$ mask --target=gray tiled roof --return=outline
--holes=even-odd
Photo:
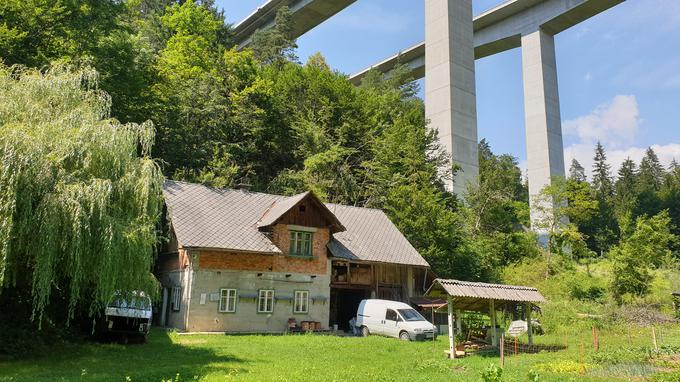
[[[273,224],[282,216],[311,193],[309,191],[307,192],[298,194],[290,197],[284,198],[280,200],[275,203],[267,210],[258,223],[258,227],[265,227]]]
[[[328,246],[333,256],[346,259],[377,262],[382,262],[413,265],[430,266],[394,225],[382,210],[348,206],[335,204],[327,204],[330,211],[334,213],[346,228],[344,232],[335,233]]]
[[[282,253],[257,227],[257,224],[261,217],[274,203],[283,197],[239,190],[209,188],[201,185],[172,181],[165,181],[164,186],[165,201],[170,210],[171,220],[180,247],[209,248],[214,248],[267,253]]]
[[[287,210],[296,204],[291,201],[301,200],[307,193],[289,197],[240,190],[211,188],[195,184],[166,180],[164,184],[164,195],[171,214],[171,221],[180,247],[211,248],[264,253],[282,253],[258,228],[270,213],[283,209]],[[333,234],[333,238],[328,246],[332,256],[361,261],[381,262],[425,266],[429,265],[398,230],[381,210],[353,207],[335,204],[326,204],[327,208],[336,216],[346,231]]]

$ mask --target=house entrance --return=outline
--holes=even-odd
[[[330,311],[330,326],[337,324],[339,329],[347,331],[351,329],[348,322],[355,316],[359,305],[362,299],[370,298],[370,290],[366,289],[349,289],[331,288]]]

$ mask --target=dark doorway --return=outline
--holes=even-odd
[[[332,288],[331,291],[330,314],[330,326],[337,324],[339,329],[346,331],[350,329],[349,322],[356,314],[359,305],[362,300],[370,297],[370,291],[362,289],[344,289]]]

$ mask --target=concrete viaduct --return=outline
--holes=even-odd
[[[449,188],[458,195],[463,193],[468,182],[475,182],[478,175],[478,167],[475,74],[474,60],[521,46],[528,178],[530,196],[534,196],[556,176],[564,177],[565,171],[554,39],[554,35],[620,3],[625,0],[509,0],[475,17],[472,13],[472,0],[425,0],[425,42],[403,51],[349,77],[353,83],[359,84],[363,76],[372,68],[386,74],[398,64],[403,64],[410,68],[413,79],[425,77],[425,95],[426,115],[432,128],[437,129],[441,143],[461,170]],[[355,2],[355,0],[270,0],[237,25],[234,30],[238,48],[247,47],[254,31],[273,26],[276,12],[281,6],[288,6],[293,14],[295,38],[300,36]],[[531,217],[532,223],[541,218],[532,198]]]

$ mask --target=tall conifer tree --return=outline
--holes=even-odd
[[[605,150],[601,143],[598,141],[595,151],[593,170],[593,185],[598,203],[598,209],[594,223],[594,232],[591,238],[596,252],[602,253],[615,243],[618,232],[618,227],[611,206],[611,202],[614,192],[613,182],[611,176],[611,168],[607,161]]]
[[[642,189],[649,187],[655,191],[659,191],[663,183],[666,173],[657,156],[653,149],[649,147],[646,152],[645,156],[642,160],[640,166],[639,178]]]
[[[585,174],[585,170],[582,166],[576,159],[572,159],[572,162],[569,171],[569,178],[574,180],[576,181],[583,182],[587,181],[586,175]]]
[[[598,141],[596,146],[594,159],[593,172],[593,185],[599,196],[605,198],[609,198],[613,193],[613,188],[611,176],[611,168],[607,161],[605,150],[601,143]]]
[[[615,189],[616,193],[615,200],[615,206],[618,217],[620,218],[627,214],[632,212],[637,202],[636,184],[637,180],[637,173],[636,164],[628,157],[622,164],[618,172],[618,177],[615,184]]]

